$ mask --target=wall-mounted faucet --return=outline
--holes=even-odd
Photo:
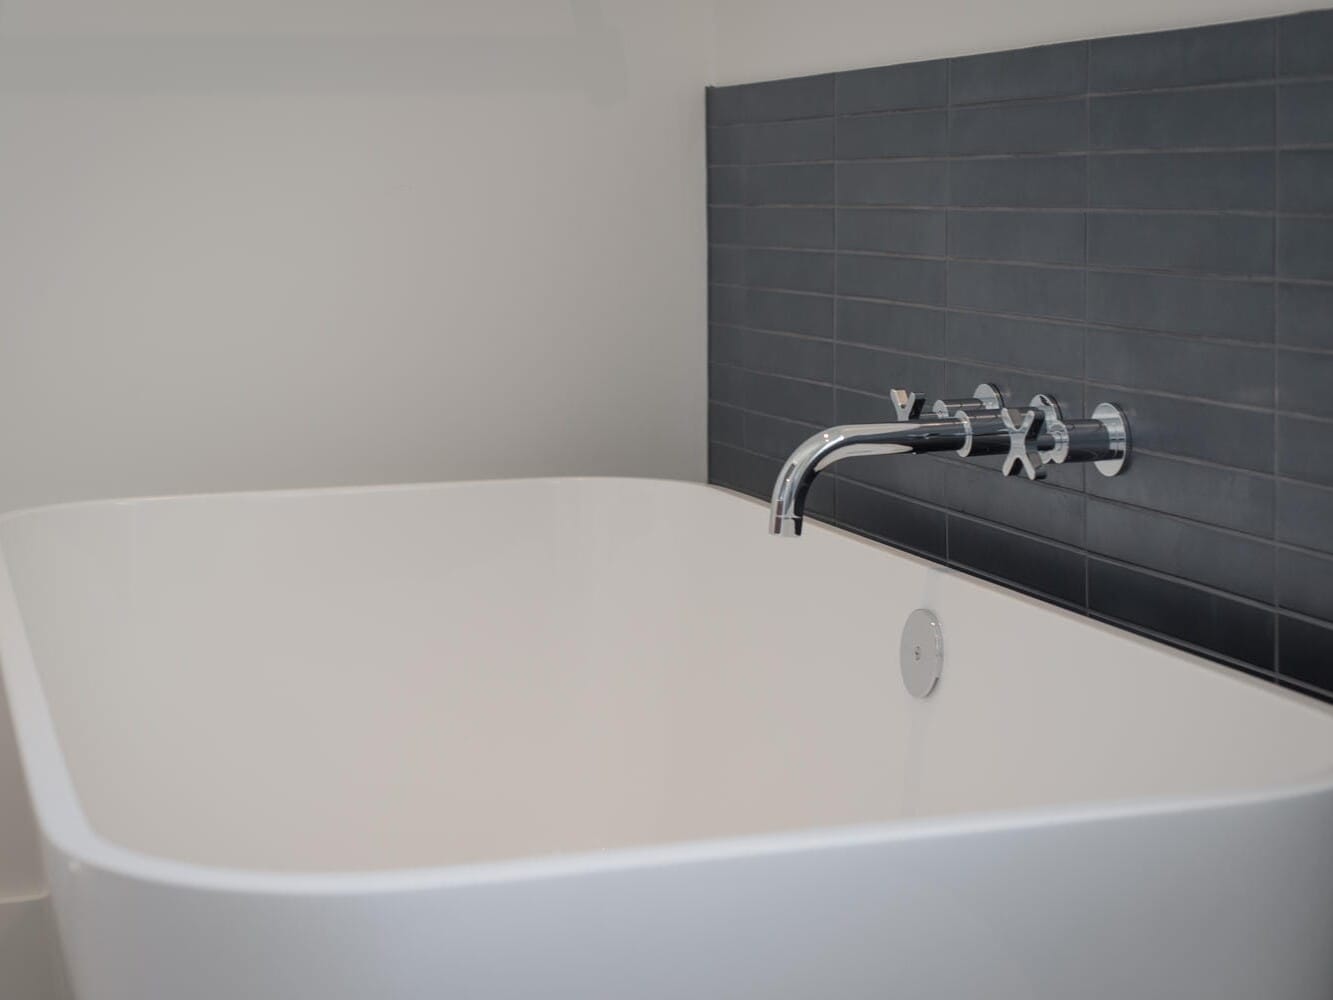
[[[890,423],[835,426],[814,435],[798,446],[783,465],[775,484],[770,507],[770,532],[784,537],[801,534],[806,497],[817,474],[836,462],[848,457],[953,451],[962,456],[1004,454],[1003,474],[1043,479],[1047,465],[1090,461],[1106,477],[1122,472],[1129,454],[1129,427],[1122,410],[1110,403],[1098,404],[1090,419],[1066,421],[1054,398],[1038,393],[1026,409],[1007,409],[996,387],[982,383],[970,399],[937,399],[928,416],[923,418],[924,397],[902,388],[888,394],[898,421]]]

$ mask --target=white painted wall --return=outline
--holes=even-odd
[[[1056,42],[1233,21],[1328,5],[1320,0],[1037,0],[1007,3],[990,0],[715,0],[715,84],[730,84],[1000,50]]]
[[[701,479],[706,471],[704,86],[711,42],[711,9],[696,0],[0,0],[0,510],[71,499],[166,492],[526,475],[620,473]],[[0,901],[41,889],[34,860],[24,847],[27,817],[4,712],[0,707]],[[41,969],[16,970],[41,915],[29,903],[0,904],[0,997],[34,1000]]]
[[[620,473],[701,479],[705,473],[704,100],[709,20],[704,4],[631,0],[119,0],[0,0],[0,510],[73,498],[163,492],[567,473]]]

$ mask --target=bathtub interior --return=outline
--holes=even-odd
[[[212,866],[294,872],[416,868],[750,834],[1191,793],[1218,793],[1316,779],[1333,769],[1333,717],[1325,708],[968,578],[819,527],[796,541],[768,538],[760,506],[707,486],[632,480],[566,480],[180,498],[73,505],[14,515],[0,524],[0,542],[38,676],[75,793],[91,828],[104,838],[147,854]],[[908,611],[932,606],[946,627],[946,674],[930,700],[909,698],[898,675],[898,633]]]

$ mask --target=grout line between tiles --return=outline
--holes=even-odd
[[[1281,215],[1275,215],[1273,223],[1273,296],[1272,395],[1275,414],[1272,420],[1273,469],[1275,473],[1281,472],[1279,421],[1276,415],[1281,409],[1278,346],[1280,323],[1280,299],[1278,282],[1279,264],[1279,244],[1281,237]],[[1278,139],[1281,134],[1281,116],[1280,87],[1273,86],[1273,205],[1278,208],[1282,206],[1281,159],[1278,149]],[[1279,577],[1277,569],[1277,549],[1274,545],[1269,554],[1273,581],[1271,599],[1275,614],[1280,604]],[[1274,618],[1272,659],[1275,671],[1281,675],[1281,643],[1279,620]],[[1275,75],[1281,64],[1280,38],[1281,30],[1273,30],[1273,66]],[[1276,522],[1282,488],[1280,480],[1275,480],[1272,533],[1275,539],[1277,534]]]
[[[1091,228],[1087,223],[1091,199],[1092,170],[1090,159],[1084,172],[1083,322],[1083,356],[1082,387],[1085,412],[1091,412],[1092,407],[1088,379],[1087,359],[1088,355],[1088,321],[1090,298],[1087,265],[1091,258]],[[1082,547],[1086,554],[1088,550],[1088,499],[1086,478],[1088,471],[1085,466],[1084,475],[1082,509]],[[1084,559],[1083,601],[1085,610],[1091,608],[1091,593],[1090,562]],[[1090,95],[1091,89],[1092,45],[1090,40],[1086,44],[1084,65],[1085,77],[1085,90]],[[1091,116],[1091,97],[1086,96],[1087,108],[1085,115],[1085,145],[1092,150]]]
[[[835,255],[832,278],[833,296],[832,334],[836,345],[841,342],[838,325],[838,293],[839,289],[837,259]],[[839,172],[835,164],[833,172],[833,203],[835,207],[832,223],[832,240],[835,250],[839,245],[838,220],[839,212],[837,208],[839,201],[838,178]],[[839,382],[838,359],[839,351],[835,345],[832,362],[834,389],[833,412],[835,423],[841,423],[841,417],[838,411],[837,386]],[[842,504],[842,487],[840,479],[835,474],[833,488],[833,514],[835,521],[840,517]],[[834,105],[835,113],[838,106],[837,96],[840,76],[834,75]],[[835,159],[837,155],[837,127],[835,122]]]
[[[951,152],[944,162],[945,177],[944,182],[944,256],[946,261],[944,280],[944,302],[946,309],[952,302],[951,280],[953,267],[950,261],[952,248],[950,239],[954,198],[952,176],[952,159],[954,122],[953,107],[953,71],[955,61],[951,59],[946,65],[945,82],[945,100],[950,109],[946,115],[946,148]],[[949,356],[952,336],[947,310],[943,322],[944,382],[945,387],[951,384],[952,363]],[[946,513],[944,524],[944,557],[946,564],[952,564],[954,559],[951,517]],[[946,481],[944,492],[946,509],[952,507],[951,483]]]

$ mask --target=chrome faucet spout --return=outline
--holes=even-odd
[[[912,420],[891,423],[836,426],[817,433],[798,446],[784,463],[775,484],[770,507],[770,532],[775,535],[793,537],[801,534],[805,504],[810,487],[819,473],[837,461],[856,456],[905,454],[958,450],[965,444],[968,434],[965,422],[953,416],[934,419]]]
[[[1004,454],[1003,475],[1024,475],[1031,480],[1043,479],[1047,465],[1090,461],[1103,476],[1116,476],[1124,470],[1130,453],[1129,423],[1125,413],[1113,403],[1100,403],[1087,420],[1066,420],[1055,398],[1038,393],[1025,410],[1005,409],[998,388],[983,382],[969,399],[939,399],[932,409],[934,417],[920,420],[922,399],[917,393],[894,389],[889,397],[899,420],[891,423],[833,426],[810,437],[794,450],[782,466],[773,490],[770,507],[770,534],[789,537],[800,536],[808,493],[817,475],[831,464],[848,457],[953,451],[962,457]]]

